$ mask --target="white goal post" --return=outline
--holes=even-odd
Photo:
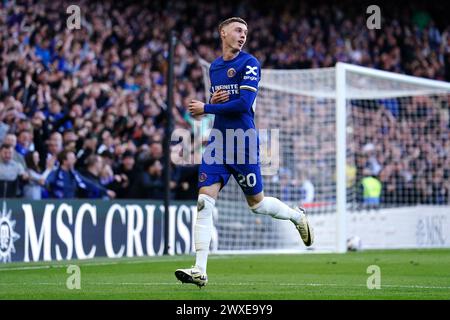
[[[334,68],[299,70],[279,70],[263,69],[256,105],[256,124],[259,129],[279,128],[279,150],[271,150],[268,156],[276,152],[280,159],[280,166],[275,175],[264,176],[265,194],[277,197],[291,205],[300,203],[306,207],[316,234],[316,241],[312,248],[304,248],[292,223],[254,215],[248,208],[239,187],[232,178],[221,192],[217,203],[218,213],[215,223],[218,236],[217,253],[262,252],[347,252],[349,238],[356,235],[361,239],[363,248],[391,248],[450,247],[450,220],[449,191],[450,145],[442,137],[449,135],[450,101],[450,83],[388,72],[339,62]],[[370,176],[380,180],[381,190],[375,200],[367,195],[361,181]],[[204,73],[206,97],[209,96],[208,62],[200,60]],[[438,160],[427,158],[434,150],[439,150]],[[431,194],[426,187],[432,184],[433,188]],[[422,170],[423,163],[428,167]]]

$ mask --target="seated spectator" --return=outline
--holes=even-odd
[[[0,103],[0,142],[4,141],[4,139],[9,129],[9,125],[6,124],[3,120],[5,117],[6,111],[4,105],[4,104],[1,100]]]
[[[121,164],[115,172],[117,174],[121,176],[127,182],[123,184],[123,187],[118,194],[120,198],[133,198],[133,195],[131,193],[131,189],[135,182],[138,174],[135,164],[135,158],[132,152],[127,150],[123,153],[122,158]]]
[[[17,138],[17,143],[15,149],[18,153],[24,157],[30,151],[32,151],[31,144],[32,146],[33,138],[32,133],[28,130],[23,130],[18,133]]]
[[[12,159],[13,153],[13,148],[11,145],[3,143],[0,147],[0,196],[3,197],[14,198],[21,195],[21,190],[19,190],[19,179],[27,180],[29,176],[22,165],[14,160]]]
[[[65,150],[58,155],[59,167],[51,172],[46,181],[46,185],[50,198],[72,198],[95,195],[109,195],[103,187],[90,180],[85,178],[78,173],[74,168],[76,160],[75,154],[71,151]]]
[[[66,122],[64,119],[64,113],[62,112],[62,108],[58,100],[54,99],[53,99],[50,104],[48,111],[44,111],[44,115],[46,118],[48,122],[49,126],[51,126],[53,130],[54,129],[59,129],[60,126],[61,132],[63,132],[65,128],[70,130],[71,126],[65,126]],[[61,122],[65,124],[62,126],[54,125],[58,123]]]
[[[78,135],[77,137],[76,133],[71,129],[69,130],[64,131],[63,136],[63,141],[64,149],[74,151],[72,152],[76,153],[77,147]]]
[[[36,151],[30,151],[25,156],[25,160],[27,167],[27,171],[30,177],[27,184],[24,185],[24,198],[35,200],[40,200],[42,197],[43,187],[48,176],[54,168],[55,160],[54,158],[48,158],[46,165],[46,170],[42,172],[39,166],[40,160],[40,154]]]
[[[198,165],[186,165],[184,166],[176,166],[171,170],[177,170],[179,175],[179,179],[178,184],[175,190],[176,192],[176,199],[179,200],[195,199],[197,197],[198,169]],[[174,176],[174,174],[171,175]]]
[[[164,158],[162,143],[158,141],[153,141],[150,145],[150,152],[152,157],[161,161],[163,161],[163,156]]]
[[[80,196],[84,198],[94,199],[103,198],[115,198],[117,194],[113,191],[108,189],[101,183],[100,176],[103,167],[103,163],[102,158],[98,155],[90,155],[86,160],[86,170],[80,171],[81,175],[84,182],[88,182],[91,186],[90,188],[87,188],[82,191]]]
[[[162,175],[163,171],[163,168],[160,161],[151,157],[144,165],[144,171],[136,180],[135,184],[131,188],[131,193],[133,198],[142,199],[164,199],[164,184]]]
[[[101,144],[98,148],[97,153],[101,154],[102,153],[107,150],[108,151],[112,153],[114,153],[115,144],[114,143],[114,139],[110,130],[104,130],[101,136],[102,143]]]
[[[48,151],[51,155],[56,156],[62,151],[63,151],[63,137],[61,133],[57,132],[53,132],[50,136],[49,140]]]
[[[26,166],[25,162],[24,157],[22,154],[17,151],[17,139],[16,135],[12,133],[8,133],[5,137],[3,143],[10,145],[13,149],[13,154],[12,156],[14,161],[18,162],[19,163],[25,168]]]
[[[128,184],[128,180],[126,176],[127,175],[124,175],[114,174],[113,170],[110,164],[109,163],[105,163],[104,159],[103,162],[103,166],[101,169],[100,174],[99,176],[101,185],[102,185],[109,189],[113,191],[117,194],[121,189],[125,188]]]
[[[46,181],[46,187],[49,193],[50,198],[75,198],[77,194],[78,190],[82,186],[83,182],[81,178],[78,173],[74,169],[76,158],[74,153],[70,151],[63,151],[58,154],[59,167],[55,170],[51,172]]]
[[[77,156],[77,161],[76,166],[78,169],[84,167],[86,164],[87,159],[92,155],[94,155],[97,148],[98,140],[96,135],[92,133],[89,133],[84,139],[82,148],[78,151]]]
[[[114,166],[115,160],[114,154],[107,150],[104,150],[100,155],[102,158],[103,162],[107,165],[108,165],[112,168]]]

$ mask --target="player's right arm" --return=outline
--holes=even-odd
[[[214,114],[220,114],[241,113],[249,111],[253,106],[254,102],[256,98],[257,92],[250,90],[241,90],[239,99],[235,99],[224,103],[216,104],[206,104],[200,101],[196,100],[192,100],[189,105],[188,109],[192,116],[199,116],[205,113]]]
[[[209,103],[212,104],[216,104],[225,102],[229,100],[229,95],[228,91],[224,90],[225,89],[220,89],[216,91],[214,91],[212,85],[210,88],[210,96]],[[209,69],[209,76],[211,80],[212,78],[212,74],[211,70],[213,67],[214,61],[213,63]]]
[[[229,95],[228,91],[224,90],[225,89],[221,89],[216,91],[212,94],[210,101],[210,104],[214,104],[223,103],[229,100]]]
[[[241,90],[239,99],[237,99],[223,103],[219,104],[204,104],[204,113],[215,114],[243,113],[250,110],[256,98],[257,92],[250,90]]]

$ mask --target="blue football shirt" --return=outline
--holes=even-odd
[[[251,128],[255,129],[254,117],[256,96],[258,91],[258,86],[260,79],[260,62],[253,56],[245,52],[241,51],[234,59],[225,61],[222,56],[212,62],[210,68],[211,94],[218,90],[223,89],[228,91],[229,95],[229,101],[225,103],[212,105],[213,104],[205,104],[205,113],[212,113],[216,115],[213,127],[222,131],[228,128],[245,130]]]
[[[212,104],[205,104],[205,113],[210,113],[215,114],[215,118],[213,128],[219,130],[223,135],[223,151],[226,151],[226,139],[227,129],[231,129],[236,130],[241,129],[245,132],[256,137],[256,141],[246,140],[242,146],[236,141],[234,145],[234,153],[245,153],[248,157],[250,146],[254,147],[259,156],[259,143],[254,120],[256,100],[261,71],[259,62],[253,55],[240,51],[236,57],[227,61],[220,57],[213,62],[210,67],[211,94],[221,89],[229,91],[229,99],[226,103]]]
[[[215,114],[213,129],[223,137],[218,144],[216,132],[212,131],[206,148],[202,158],[202,163],[199,169],[199,188],[220,182],[223,188],[232,174],[246,195],[254,195],[260,193],[263,189],[259,158],[259,141],[254,120],[256,99],[261,72],[259,61],[250,54],[240,51],[238,55],[233,59],[226,61],[221,57],[213,61],[210,67],[211,94],[221,89],[229,91],[229,99],[226,103],[212,104],[205,104],[205,113]],[[233,145],[227,144],[228,134],[232,133]],[[242,135],[235,134],[240,131]]]

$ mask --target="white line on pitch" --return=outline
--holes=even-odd
[[[71,262],[66,264],[60,264],[37,266],[11,267],[12,268],[6,267],[0,267],[0,272],[3,271],[27,270],[34,269],[64,268],[68,266],[73,264],[78,265],[81,267],[88,266],[102,266],[122,264],[136,264],[149,263],[174,262],[185,260],[190,257],[173,257],[171,258],[165,258],[161,259],[161,258],[153,260],[151,259],[136,260],[122,261],[100,262],[91,262],[79,261],[81,260]],[[211,256],[210,259],[225,259],[228,257],[222,256]]]
[[[181,283],[173,281],[175,282],[83,282],[84,285],[109,285],[132,286],[149,286],[172,285],[181,285]],[[291,283],[280,283],[276,284],[270,284],[276,286],[295,286],[299,287],[303,286],[320,287],[341,287],[345,288],[354,287],[366,287],[366,285],[347,285],[343,284],[323,283],[301,283],[297,284]],[[381,285],[381,287],[398,288],[421,289],[450,289],[450,286],[433,286],[411,285]],[[211,286],[217,286],[221,285],[230,286],[250,286],[265,285],[268,283],[215,283]],[[0,283],[0,285],[44,285],[64,285],[64,283],[35,282],[37,283]]]
[[[180,261],[185,259],[174,258],[172,259],[166,259],[150,260],[152,259],[144,260],[121,261],[103,262],[91,262],[93,263],[85,262],[75,261],[71,263],[54,265],[34,266],[14,267],[8,268],[9,267],[0,268],[0,272],[3,271],[25,270],[36,269],[62,268],[66,268],[66,267],[72,264],[79,265],[80,267],[91,266],[102,266],[122,264],[133,264],[152,263]]]
[[[52,267],[48,265],[44,266],[30,266],[20,267],[4,268],[0,268],[0,271],[4,271],[19,270],[23,270],[40,269],[48,269]]]

